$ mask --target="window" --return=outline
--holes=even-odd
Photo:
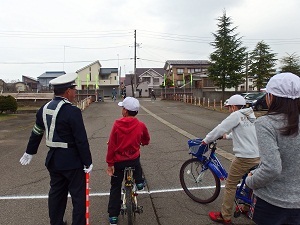
[[[194,73],[195,71],[195,69],[188,69],[188,73]]]
[[[158,83],[159,82],[159,78],[153,78],[153,81],[154,83]]]
[[[179,87],[184,85],[183,81],[178,80],[177,82],[177,86],[179,86]]]
[[[146,82],[150,83],[150,77],[143,77],[142,80],[142,82]]]
[[[184,69],[182,69],[178,68],[177,70],[177,74],[183,74],[184,73]]]
[[[201,68],[197,68],[196,67],[195,72],[201,72]]]

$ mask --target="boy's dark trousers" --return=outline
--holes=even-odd
[[[138,159],[120,162],[116,162],[114,165],[114,170],[115,168],[114,174],[111,178],[111,185],[109,201],[108,205],[108,209],[109,217],[116,217],[119,215],[122,201],[121,198],[121,191],[122,183],[124,176],[124,171],[125,167],[133,167],[135,168],[133,176],[134,176],[135,182],[136,184],[143,183],[144,181],[142,177],[142,170],[140,162],[140,157],[136,158]]]

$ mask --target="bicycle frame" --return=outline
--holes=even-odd
[[[124,176],[125,186],[132,186],[134,185],[133,172],[134,168],[128,167],[127,166],[124,170]]]
[[[207,169],[207,167],[211,168],[213,170],[220,180],[224,180],[227,178],[228,174],[225,169],[220,162],[217,157],[215,153],[216,147],[216,142],[214,142],[210,144],[209,148],[210,153],[207,157],[207,154],[196,156],[203,164],[204,166],[202,169],[202,171]]]
[[[128,167],[127,166],[124,170],[124,187],[123,189],[127,187],[132,189],[132,196],[131,196],[133,199],[136,207],[137,203],[137,200],[136,195],[137,197],[136,190],[133,176],[133,172],[134,168]],[[127,195],[123,194],[123,200],[122,207],[126,212],[126,196]],[[123,190],[124,192],[126,191],[124,190]]]
[[[128,167],[124,170],[126,180],[125,181],[125,186],[128,187],[132,187],[132,197],[134,201],[135,206],[136,208],[134,209],[136,212],[137,205],[137,196],[138,194],[136,192],[136,187],[135,182],[133,176],[133,174],[134,168]]]
[[[136,185],[134,180],[133,175],[134,168],[130,167],[126,167],[124,170],[123,194],[121,210],[121,214],[126,214],[130,217],[135,215],[135,213],[141,213],[143,212],[143,208],[142,206],[138,206],[137,197],[138,195]],[[128,218],[128,224],[132,224],[132,219],[133,218]],[[129,208],[126,207],[129,206]],[[130,199],[127,198],[129,197]]]
[[[246,174],[242,177],[242,181],[241,184],[237,187],[236,194],[236,199],[240,200],[245,204],[251,205],[252,201],[251,199],[252,191],[251,189],[246,186],[245,181],[245,180],[247,176],[247,174]]]

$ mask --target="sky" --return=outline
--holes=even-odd
[[[72,73],[99,59],[103,68],[121,68],[121,76],[134,71],[134,33],[136,29],[136,58],[136,68],[162,68],[166,60],[209,60],[209,56],[214,50],[210,43],[214,41],[212,33],[217,33],[217,19],[223,15],[224,10],[231,19],[233,27],[237,27],[236,31],[247,51],[252,51],[258,42],[263,41],[269,46],[278,59],[293,54],[300,55],[300,30],[297,25],[300,20],[300,0],[161,0],[54,0],[50,1],[40,0],[1,0],[0,5],[0,78],[7,82],[21,80],[23,75],[36,78],[47,71],[64,71],[68,73]]]

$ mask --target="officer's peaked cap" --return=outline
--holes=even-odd
[[[68,73],[63,75],[62,75],[50,81],[49,84],[53,86],[55,88],[67,88],[76,86],[76,85],[75,81],[78,75],[76,74],[78,73]]]

